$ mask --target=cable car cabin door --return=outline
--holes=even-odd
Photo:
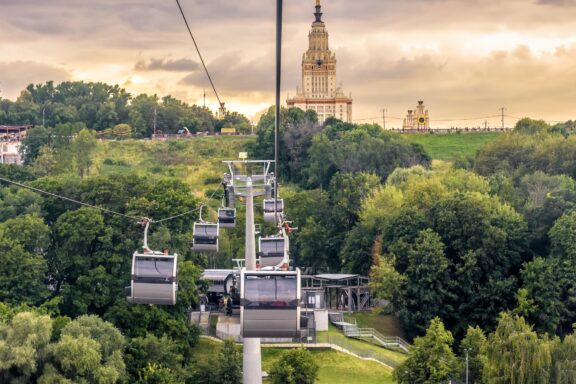
[[[133,256],[131,282],[131,294],[127,298],[130,303],[141,304],[176,305],[176,292],[178,287],[177,278],[177,254],[171,255],[167,255],[156,253],[149,253],[143,254],[135,252]]]
[[[241,315],[242,337],[247,338],[290,338],[301,337],[300,320],[300,270],[292,271],[253,271],[247,272],[244,268],[241,272]]]

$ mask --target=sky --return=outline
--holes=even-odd
[[[432,127],[501,125],[501,108],[505,108],[507,126],[526,116],[554,122],[576,119],[576,0],[322,0],[323,19],[330,36],[330,48],[337,57],[337,77],[345,92],[353,94],[353,121],[381,124],[384,109],[387,128],[399,127],[408,109],[414,109],[418,100],[423,100],[429,110]],[[0,0],[0,97],[14,100],[28,84],[49,81],[97,81],[121,85],[134,95],[141,93],[171,95],[187,102],[203,105],[206,90],[206,105],[216,111],[217,103],[181,16],[175,0]],[[251,118],[274,103],[276,0],[179,0],[220,96],[229,110],[240,112]],[[308,45],[308,34],[313,19],[315,0],[284,1],[282,67],[282,100],[294,94],[301,77],[301,58]]]

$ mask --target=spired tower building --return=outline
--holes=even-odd
[[[324,122],[329,117],[335,117],[346,122],[352,122],[352,101],[351,94],[348,98],[337,84],[336,75],[336,61],[335,54],[329,50],[329,37],[325,27],[325,23],[321,20],[322,14],[320,0],[316,0],[315,13],[315,20],[309,33],[309,49],[303,54],[302,63],[302,84],[298,87],[296,96],[287,100],[288,107],[296,107],[306,110],[312,110],[316,111],[320,122]]]

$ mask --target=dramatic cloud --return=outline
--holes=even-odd
[[[201,68],[200,64],[194,61],[189,59],[184,58],[175,60],[169,59],[151,59],[147,62],[142,60],[135,64],[134,69],[138,71],[152,71],[157,70],[179,72],[193,71]]]
[[[413,108],[418,100],[424,100],[439,125],[461,124],[460,118],[479,118],[465,122],[482,125],[485,116],[497,115],[500,107],[506,107],[510,116],[530,115],[550,120],[574,119],[576,43],[574,8],[576,0],[322,0],[324,17],[330,36],[330,45],[338,60],[338,80],[354,99],[354,118],[361,121],[378,120],[382,109],[387,108],[391,125],[398,125],[407,110]],[[0,96],[13,98],[30,82],[69,80],[101,81],[124,86],[132,93],[171,94],[192,103],[203,103],[205,89],[207,105],[215,109],[216,101],[175,2],[144,0],[101,0],[94,2],[63,0],[0,0],[0,52],[4,67],[0,66]],[[275,1],[181,0],[181,4],[221,98],[231,107],[250,115],[274,102]],[[300,68],[302,54],[307,48],[310,25],[313,20],[314,0],[284,3],[283,69],[282,73],[283,97],[294,93],[301,79]],[[496,125],[500,120],[495,116],[487,122]]]
[[[0,97],[14,99],[30,84],[37,84],[52,80],[57,83],[71,79],[71,74],[67,71],[63,69],[40,63],[27,61],[19,62],[0,62]]]

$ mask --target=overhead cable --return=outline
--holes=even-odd
[[[183,19],[190,36],[193,42],[201,62],[213,90],[220,106],[222,107],[225,105],[221,101],[215,87],[210,74],[206,66],[198,46],[192,32],[186,17],[180,4],[179,0],[176,0],[176,2],[180,11],[181,15]]]

